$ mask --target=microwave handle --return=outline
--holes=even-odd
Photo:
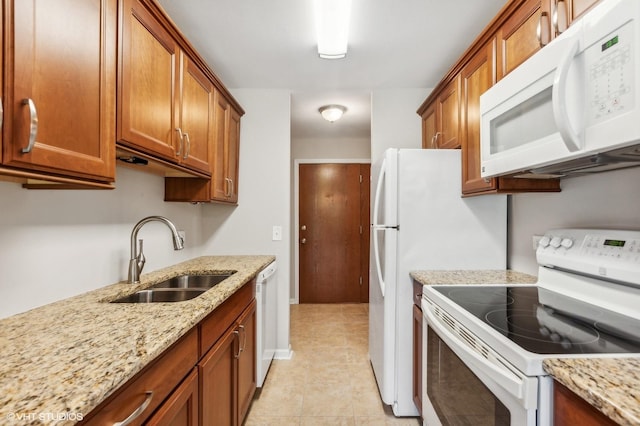
[[[554,78],[552,93],[552,101],[554,117],[560,134],[567,148],[571,152],[575,152],[580,150],[582,145],[579,133],[575,131],[570,122],[567,111],[566,94],[566,89],[569,69],[579,49],[579,40],[575,39],[566,53],[558,65]]]

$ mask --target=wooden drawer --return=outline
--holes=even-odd
[[[110,425],[124,420],[143,404],[148,397],[147,392],[153,392],[148,405],[140,415],[130,424],[135,425],[140,425],[153,413],[193,368],[198,360],[198,336],[195,328],[167,350],[157,359],[151,363],[126,384],[124,388],[120,389],[90,413],[82,423],[88,425]]]
[[[200,334],[199,358],[205,354],[234,322],[255,297],[255,279],[253,279],[238,290],[202,321],[199,328]]]

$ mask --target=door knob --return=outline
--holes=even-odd
[[[300,242],[302,243],[300,244],[306,244],[306,238],[302,238]]]

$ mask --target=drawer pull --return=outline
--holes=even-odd
[[[112,425],[114,426],[126,426],[130,424],[138,417],[144,412],[151,402],[153,395],[153,391],[148,391],[144,393],[146,394],[146,398],[143,403],[124,420],[121,422],[117,422]]]

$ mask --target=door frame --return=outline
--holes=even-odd
[[[299,168],[301,164],[371,164],[371,159],[357,159],[295,159],[294,162],[294,204],[293,221],[292,244],[294,251],[294,291],[290,300],[290,304],[299,304],[299,247],[298,243],[299,237]]]

